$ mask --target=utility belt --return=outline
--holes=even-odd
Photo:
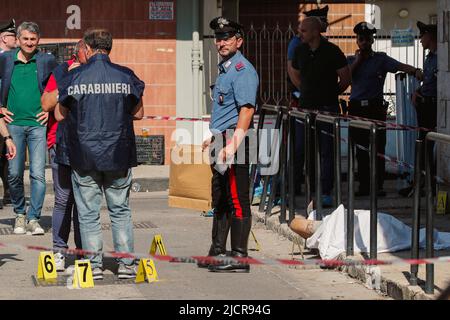
[[[388,102],[381,98],[377,98],[377,99],[356,100],[354,99],[350,100],[349,104],[350,108],[361,107],[371,107],[369,106],[378,107],[382,107],[386,110],[388,106]]]

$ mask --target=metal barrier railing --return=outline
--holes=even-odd
[[[348,204],[347,227],[347,244],[346,253],[348,257],[354,254],[354,166],[355,150],[356,146],[353,140],[351,132],[351,128],[369,130],[370,134],[369,156],[370,158],[370,211],[370,259],[376,259],[377,257],[377,185],[377,166],[376,168],[377,151],[376,138],[378,130],[377,125],[371,121],[351,120],[349,124],[348,155]]]
[[[274,194],[278,189],[278,185],[280,186],[281,207],[280,218],[280,223],[284,223],[288,220],[286,219],[287,205],[287,188],[288,186],[286,182],[287,178],[287,169],[288,149],[291,155],[293,153],[293,149],[289,149],[288,139],[289,137],[289,107],[281,106],[281,115],[282,119],[281,130],[280,162],[279,161],[280,166],[279,170],[280,182],[274,185]],[[295,211],[295,207],[289,207],[290,217]]]
[[[266,212],[266,222],[269,215],[270,217],[273,206],[273,202],[275,197],[275,191],[277,183],[277,178],[279,172],[273,175],[266,175],[262,178],[263,180],[263,190],[259,206],[259,212]],[[265,119],[266,112],[271,112],[276,114],[276,120],[274,130],[280,130],[283,114],[279,106],[267,105],[263,105],[261,109],[260,116],[260,120],[261,118]],[[277,139],[273,139],[270,144],[270,158],[274,159],[273,151],[275,152],[277,144]],[[271,182],[272,189],[271,190],[267,207],[264,209],[265,204],[268,190],[269,182]],[[264,121],[259,121],[258,128],[258,137],[260,132],[263,127]],[[270,139],[270,135],[268,138]],[[258,155],[259,158],[259,152]]]
[[[319,218],[321,218],[322,211],[321,194],[322,196],[321,173],[320,167],[321,163],[321,156],[319,139],[321,134],[325,134],[319,129],[319,123],[321,122],[328,123],[333,125],[333,135],[334,139],[333,144],[334,166],[334,183],[335,197],[334,201],[336,209],[342,202],[341,193],[341,158],[340,117],[338,116],[332,116],[317,114],[315,120],[315,160],[316,158],[315,166],[316,174],[315,178],[316,190],[316,211]]]
[[[266,113],[261,110],[258,121],[256,132],[257,145],[256,150],[256,163],[251,163],[250,178],[250,188],[249,192],[250,198],[250,205],[253,201],[254,197],[254,186],[256,178],[258,162],[259,151],[260,141],[260,133],[262,128],[263,128],[265,118],[265,114]]]
[[[320,218],[321,201],[320,160],[319,134],[327,134],[320,129],[319,122],[325,122],[333,125],[335,178],[334,186],[335,190],[335,207],[342,203],[341,176],[341,154],[340,117],[296,110],[292,110],[284,106],[264,105],[261,111],[257,129],[258,141],[258,157],[259,153],[260,132],[264,124],[266,112],[275,113],[276,117],[274,129],[281,131],[281,146],[277,151],[278,137],[270,141],[270,160],[274,161],[274,152],[279,152],[279,167],[277,172],[263,177],[263,192],[259,206],[259,212],[265,212],[265,220],[271,216],[274,200],[280,184],[281,208],[280,223],[291,222],[295,217],[295,186],[294,167],[295,141],[296,137],[295,122],[300,121],[304,123],[305,173],[304,177],[305,185],[305,208],[312,200],[310,175],[312,167],[310,159],[312,144],[312,118],[315,117],[315,132],[314,136],[316,165],[316,209]],[[370,186],[370,248],[369,253],[370,259],[377,259],[377,231],[378,209],[377,200],[378,196],[377,159],[378,155],[377,144],[377,135],[379,130],[383,130],[374,121],[350,120],[348,126],[349,130],[348,139],[348,188],[347,239],[346,256],[354,255],[354,202],[355,194],[354,181],[355,153],[357,145],[353,139],[351,129],[358,129],[369,130]],[[431,163],[433,163],[433,147],[434,142],[450,144],[450,136],[429,131],[424,141],[416,139],[414,175],[413,221],[411,243],[411,259],[419,258],[420,197],[422,168],[421,156],[425,147],[426,223],[426,258],[434,258],[433,226],[433,204]],[[431,295],[434,291],[434,264],[426,264],[426,275],[425,292]],[[411,272],[410,285],[417,285],[418,264],[413,264],[410,268]],[[271,187],[269,200],[265,206],[269,183]],[[256,171],[256,164],[252,168],[252,178]],[[287,206],[289,210],[289,220],[286,216]],[[286,185],[286,175],[288,181]]]
[[[434,243],[433,230],[434,224],[433,217],[433,204],[432,181],[433,175],[431,171],[431,166],[434,161],[433,156],[433,142],[438,142],[448,144],[450,144],[450,136],[434,132],[429,132],[425,138],[425,168],[426,176],[425,180],[426,196],[426,257],[431,259],[434,255]],[[434,264],[426,264],[426,275],[425,292],[429,294],[434,294]]]
[[[305,127],[304,142],[305,152],[304,156],[305,160],[304,164],[305,168],[305,173],[304,177],[305,185],[305,208],[307,208],[312,198],[311,193],[310,174],[311,170],[310,153],[311,151],[310,144],[312,132],[311,123],[311,115],[308,113],[295,110],[291,110],[289,114],[291,118],[290,125],[290,150],[295,150],[295,122],[299,119],[303,121]],[[295,203],[295,197],[294,160],[294,154],[292,151],[289,156],[289,188],[290,192],[289,207],[294,209]]]
[[[419,245],[420,211],[420,196],[421,174],[421,155],[423,151],[423,140],[416,140],[415,149],[415,155],[414,178],[414,187],[413,210],[413,219],[411,239],[411,259],[419,259]],[[418,280],[417,276],[418,272],[418,265],[411,265],[410,270],[410,285],[418,285]]]

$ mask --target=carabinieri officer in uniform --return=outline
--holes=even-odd
[[[425,24],[418,20],[417,25],[420,31],[419,38],[424,50],[429,50],[423,65],[423,78],[419,79],[423,81],[420,87],[415,92],[412,99],[416,110],[418,126],[426,128],[432,131],[436,131],[437,121],[437,77],[438,69],[437,46],[437,24]],[[428,132],[422,129],[419,133],[419,139],[424,140],[426,135]],[[434,177],[436,172],[436,164],[434,160],[431,164],[432,177]],[[425,161],[424,153],[421,154],[421,166],[423,169]],[[409,195],[411,195],[412,186]],[[432,141],[432,146],[435,144]]]
[[[347,58],[352,74],[352,84],[349,107],[349,114],[371,119],[386,121],[387,115],[387,103],[383,97],[383,89],[387,73],[389,72],[394,73],[401,71],[418,76],[419,77],[422,72],[414,67],[400,62],[390,57],[385,52],[374,52],[372,49],[376,28],[372,25],[366,22],[360,22],[352,29],[357,36],[357,41],[358,49],[354,55]],[[359,189],[356,195],[361,196],[369,195],[369,153],[356,147],[356,157],[358,164],[358,173]],[[385,163],[383,158],[377,157],[377,169],[378,191],[378,196],[386,196],[383,188],[385,169]],[[361,129],[352,129],[351,133],[355,143],[368,148],[369,144],[369,134],[367,130]],[[377,142],[377,151],[384,154],[386,142],[386,131],[382,128],[378,131]]]
[[[251,217],[249,193],[249,147],[246,135],[248,130],[253,127],[253,116],[255,112],[257,91],[259,83],[258,76],[253,66],[239,51],[243,43],[243,33],[241,25],[222,17],[217,17],[210,22],[210,28],[214,30],[216,47],[222,59],[218,66],[219,74],[213,89],[213,105],[210,126],[213,137],[203,142],[203,151],[209,146],[218,152],[214,153],[215,163],[223,162],[227,159],[234,159],[231,165],[224,172],[212,164],[213,175],[212,182],[212,199],[214,210],[212,232],[212,242],[208,256],[225,256],[227,235],[231,227],[231,255],[235,257],[247,257],[247,246],[251,225]],[[208,267],[209,271],[220,272],[249,272],[249,264],[233,263],[217,265],[199,262],[198,267]]]
[[[437,25],[430,24],[428,25],[418,21],[417,26],[420,31],[420,39],[424,50],[429,50],[429,51],[424,62],[423,79],[422,85],[417,89],[413,98],[416,107],[418,124],[421,127],[425,127],[431,130],[435,130],[437,121],[437,74],[438,70],[437,53]],[[424,139],[426,132],[421,130],[419,138]]]

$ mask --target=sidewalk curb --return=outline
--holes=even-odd
[[[267,219],[267,223],[265,225],[266,229],[272,230],[276,233],[285,237],[293,242],[296,241],[304,248],[305,244],[305,240],[299,236],[290,229],[287,224],[281,224],[279,220],[279,214],[274,214]],[[256,222],[264,224],[265,220],[265,212],[258,212],[258,209],[252,207],[252,214],[256,221]]]
[[[375,290],[379,293],[390,297],[397,300],[432,300],[435,298],[431,295],[425,294],[419,286],[411,286],[402,284],[382,276],[379,267],[367,266],[342,266],[334,269],[338,271],[345,273],[351,277],[358,280],[367,287]],[[280,213],[275,213],[270,217],[268,218],[265,224],[266,229],[270,230],[280,235],[285,237],[291,241],[295,241],[296,238],[300,240],[299,243],[304,247],[306,241],[291,230],[290,229],[287,224],[280,224]],[[252,206],[251,210],[253,216],[257,222],[264,224],[265,220],[265,212],[258,212],[258,207]],[[353,259],[363,259],[362,256],[354,256]],[[345,259],[345,255],[340,255],[338,259]]]

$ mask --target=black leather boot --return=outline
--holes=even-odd
[[[209,251],[207,256],[221,256],[226,257],[226,245],[228,233],[230,228],[229,215],[221,213],[214,212],[213,218],[212,235],[212,243]],[[200,268],[206,268],[212,263],[209,261],[199,261],[196,265]]]
[[[248,245],[248,239],[251,228],[251,217],[244,218],[240,219],[233,217],[231,227],[231,246],[232,250],[231,257],[239,257],[246,258],[248,255],[247,251]],[[232,262],[225,264],[212,264],[208,267],[209,271],[216,272],[250,272],[250,266],[246,263]]]

